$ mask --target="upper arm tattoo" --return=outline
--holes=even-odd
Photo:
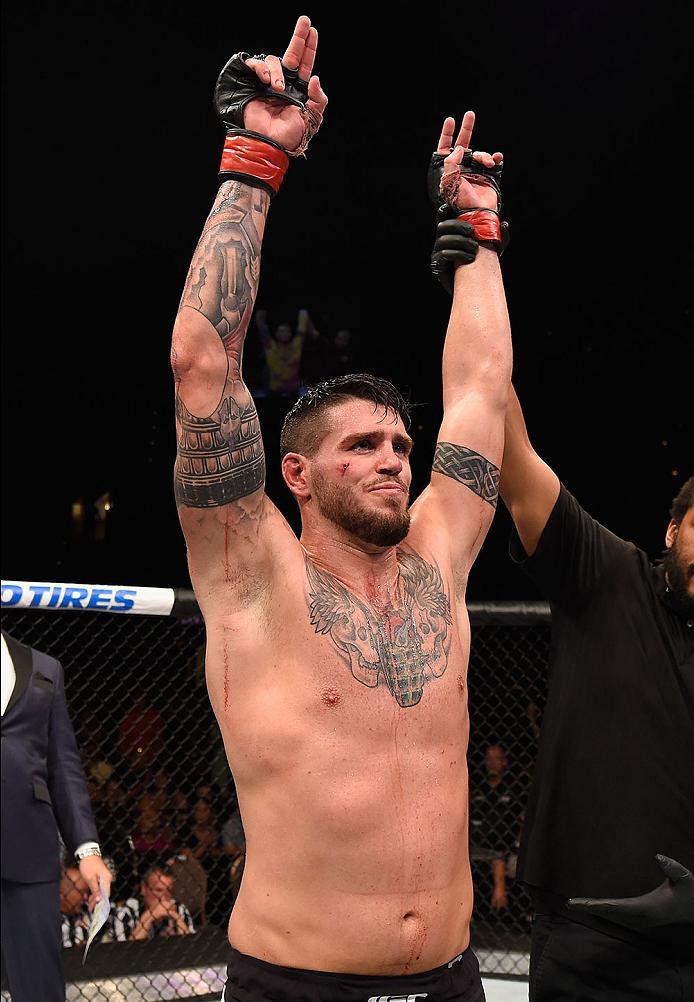
[[[177,504],[198,508],[222,506],[253,493],[263,485],[265,478],[265,462],[260,428],[255,405],[247,392],[245,406],[240,406],[233,390],[223,397],[220,405],[209,418],[200,418],[191,414],[179,397],[176,401],[176,409],[178,432],[178,453],[175,476],[175,494]]]
[[[439,441],[436,449],[432,469],[461,483],[495,508],[497,504],[500,473],[499,469],[481,455],[463,446]]]
[[[176,384],[176,405],[178,454],[175,471],[176,503],[198,508],[221,506],[251,494],[263,486],[265,477],[265,462],[257,410],[240,374],[243,343],[257,292],[262,234],[269,198],[265,192],[230,181],[222,185],[193,257],[179,309],[194,309],[215,329],[223,344],[227,359],[227,375],[221,397],[210,413],[193,414],[180,396],[180,379]],[[175,370],[177,337],[175,332],[172,356]]]

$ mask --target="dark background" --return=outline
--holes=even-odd
[[[315,3],[306,9],[321,33],[317,69],[330,100],[326,121],[305,162],[294,163],[269,216],[258,301],[276,323],[307,306],[322,331],[349,325],[368,348],[369,368],[408,389],[416,402],[415,487],[427,479],[440,413],[440,356],[449,302],[427,270],[434,225],[423,178],[444,115],[477,111],[476,148],[505,151],[504,215],[511,223],[512,242],[503,263],[515,341],[515,380],[535,445],[588,510],[618,533],[658,555],[673,494],[693,469],[690,229],[682,214],[691,198],[684,155],[692,114],[687,110],[683,6],[584,2],[395,5],[375,14],[376,6]],[[235,50],[282,52],[301,9],[214,3],[68,3],[7,5],[4,20],[3,578],[188,586],[184,549],[170,486],[174,447],[169,337],[190,257],[213,197],[222,136],[210,103],[217,72]],[[508,517],[500,511],[470,582],[471,599],[534,597],[532,587],[505,557]],[[270,493],[296,525],[291,498],[277,480],[275,442],[267,441]],[[104,540],[95,539],[94,501],[107,492],[111,500]],[[80,497],[87,513],[81,535],[71,527],[71,504]]]

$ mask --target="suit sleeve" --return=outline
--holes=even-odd
[[[612,533],[591,517],[562,484],[557,501],[551,513],[536,549],[531,557],[527,556],[514,528],[511,534],[510,551],[512,559],[527,573],[548,599],[565,608],[578,607],[593,593],[603,574],[626,556],[630,549],[629,544]]]
[[[55,815],[69,856],[82,842],[99,840],[90,802],[85,778],[72,725],[68,713],[65,695],[63,670],[58,662],[56,686],[49,727],[47,760],[48,768],[48,783]]]

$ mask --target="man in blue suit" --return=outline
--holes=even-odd
[[[60,858],[58,831],[62,835],[69,857],[75,856],[82,875],[90,888],[89,905],[91,910],[100,898],[99,878],[110,893],[111,875],[102,859],[85,780],[65,698],[63,670],[58,660],[21,644],[2,631],[2,805],[1,824],[2,846],[2,879],[1,883],[2,953],[13,1002],[65,1002],[65,986],[61,959],[59,890]]]

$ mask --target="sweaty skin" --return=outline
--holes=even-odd
[[[244,615],[205,611],[208,628],[207,680],[237,788],[248,845],[243,882],[229,926],[229,939],[237,949],[276,964],[328,971],[356,971],[394,975],[429,969],[448,961],[468,945],[472,895],[467,848],[467,746],[469,726],[464,678],[469,654],[469,628],[464,603],[455,603],[445,668],[438,677],[428,671],[426,650],[416,656],[426,677],[421,698],[415,705],[399,705],[381,669],[376,680],[357,677],[329,632],[318,634],[309,619],[309,589],[302,554],[286,554],[284,577],[268,590],[260,610]],[[360,569],[350,550],[321,548],[322,570],[336,562],[332,579],[362,602],[376,623],[393,608],[402,610],[396,562],[387,555],[371,580],[380,600],[377,606],[359,586]],[[231,697],[225,709],[222,664],[231,662]],[[364,648],[376,640],[375,629],[367,623]],[[407,539],[408,547],[417,542],[416,529]],[[287,582],[301,582],[301,588],[287,588]]]
[[[302,533],[299,541],[264,491],[264,454],[258,414],[241,372],[243,346],[259,280],[261,245],[270,199],[266,191],[235,179],[222,183],[193,258],[173,332],[172,361],[176,385],[177,451],[175,490],[193,586],[207,626],[207,686],[237,788],[247,843],[243,880],[229,924],[229,940],[239,951],[278,965],[330,972],[396,975],[428,970],[456,958],[468,945],[472,895],[467,843],[467,672],[470,636],[465,600],[466,580],[494,515],[511,365],[510,331],[497,255],[482,247],[474,263],[458,269],[443,359],[443,419],[429,486],[412,507],[408,532],[411,439],[396,412],[351,395],[332,406],[310,457],[291,452],[283,457],[283,478],[301,508]],[[306,127],[298,108],[254,99],[244,109],[245,126],[294,152],[302,149]],[[308,104],[318,123],[328,101],[311,72],[318,38],[308,18],[301,17],[283,61],[308,81]],[[460,181],[460,205],[496,206],[495,192]],[[460,130],[452,170],[470,143],[474,116],[467,112]],[[445,155],[453,145],[454,121],[447,118],[439,146]],[[266,62],[255,58],[249,63],[264,83],[270,82]],[[398,539],[391,544],[368,541],[375,525],[379,538]]]

